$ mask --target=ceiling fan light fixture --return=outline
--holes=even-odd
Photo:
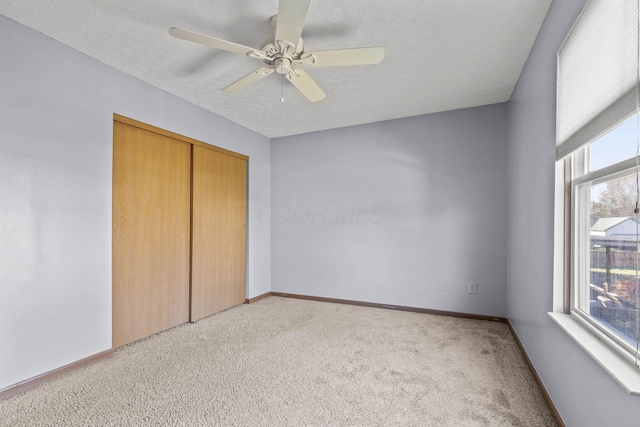
[[[284,57],[279,57],[274,60],[274,68],[276,73],[281,74],[286,74],[292,71],[293,69],[293,65],[291,59]]]

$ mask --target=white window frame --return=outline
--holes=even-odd
[[[636,365],[635,351],[629,345],[582,310],[577,303],[579,296],[579,270],[588,271],[589,266],[585,266],[577,253],[584,252],[589,253],[590,237],[584,235],[583,227],[581,236],[580,221],[575,217],[586,214],[590,219],[590,196],[582,198],[587,202],[582,206],[577,206],[576,197],[578,186],[587,183],[597,183],[636,173],[636,161],[634,157],[592,172],[588,171],[590,151],[588,145],[571,153],[571,193],[566,192],[565,159],[556,162],[556,184],[554,274],[554,311],[548,315],[566,332],[607,372],[631,395],[640,396],[640,369]],[[565,212],[566,197],[571,197],[570,212]],[[570,277],[570,290],[568,295],[565,291],[566,277]],[[570,263],[566,262],[566,250],[571,252]],[[570,245],[566,246],[567,230],[571,235],[569,239]],[[566,275],[566,268],[570,269],[570,275]],[[566,224],[570,224],[570,231],[566,229]],[[570,300],[570,304],[565,304],[568,296]]]
[[[591,237],[584,232],[589,227],[585,225],[591,220],[591,206],[590,186],[601,184],[612,180],[629,176],[634,176],[637,172],[637,165],[634,157],[596,171],[587,171],[588,160],[590,156],[589,144],[577,151],[574,162],[580,164],[573,167],[576,172],[576,177],[572,179],[571,200],[572,245],[573,249],[572,254],[570,311],[582,317],[593,326],[609,336],[634,357],[635,363],[635,348],[631,346],[597,321],[591,315],[579,307],[588,307],[590,292],[584,287],[589,285],[584,281],[590,281],[590,264],[588,260],[590,251]]]

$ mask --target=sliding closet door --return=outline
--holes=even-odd
[[[189,316],[191,149],[191,145],[163,135],[114,121],[113,206],[113,348],[189,321]]]
[[[245,298],[247,180],[247,159],[197,146],[193,146],[193,161],[192,274],[191,321],[195,321],[230,307],[243,303]]]

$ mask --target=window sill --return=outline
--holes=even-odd
[[[630,355],[629,357],[614,349],[615,344],[607,342],[607,338],[598,336],[596,332],[590,329],[574,316],[568,314],[556,313],[548,313],[551,318],[617,382],[628,394],[636,396],[640,396],[640,369],[634,365],[634,360]]]

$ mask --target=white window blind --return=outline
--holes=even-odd
[[[638,88],[638,0],[589,0],[558,53],[557,98],[557,158],[561,159],[576,149],[589,142],[636,112],[636,99]]]

